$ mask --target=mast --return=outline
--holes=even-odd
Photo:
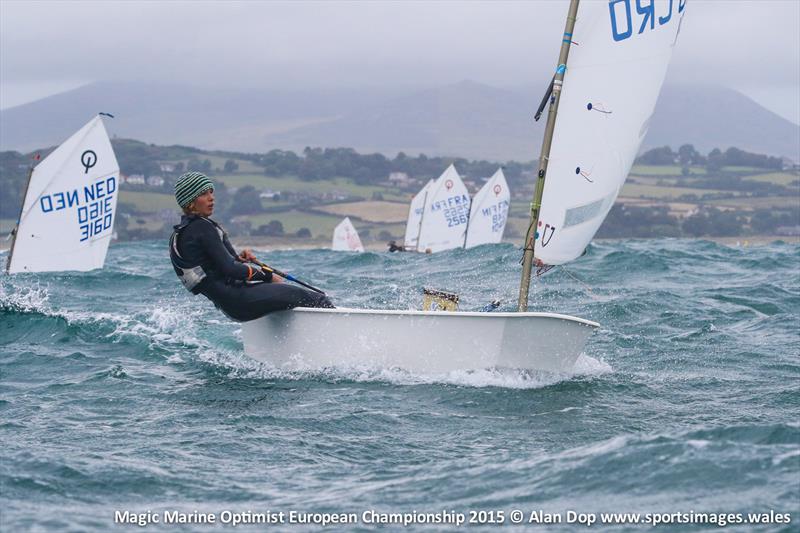
[[[472,203],[470,206],[470,210],[467,214],[467,222],[466,227],[464,233],[464,241],[462,245],[462,249],[466,249],[466,243],[467,241],[470,224],[471,218],[471,213]]]
[[[534,254],[535,241],[538,234],[538,226],[541,204],[550,152],[563,80],[566,68],[578,8],[579,0],[571,0],[569,8],[557,67],[552,86],[552,93],[540,157],[534,196],[531,205],[531,216],[530,223],[525,239],[522,274],[519,293],[518,312],[527,312],[531,272]]]
[[[423,200],[422,215],[421,213],[417,234],[416,252],[419,252],[420,245],[421,231],[424,219],[424,217],[427,205],[427,197],[430,191],[430,187],[426,186],[426,191]]]
[[[34,167],[33,161],[31,163],[29,169],[28,177],[22,199],[22,203],[19,216],[16,225],[12,231],[12,241],[6,264],[6,273],[9,272],[19,229],[20,224],[22,217],[29,188]],[[38,159],[38,154],[36,154],[33,159]]]

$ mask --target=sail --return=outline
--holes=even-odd
[[[470,199],[467,190],[454,166],[450,165],[436,181],[428,194],[421,225],[417,250],[421,252],[427,251],[436,252],[463,246],[470,208]]]
[[[8,267],[9,272],[86,271],[103,266],[111,237],[118,196],[119,167],[101,117],[97,116],[57,148],[33,170],[19,221]]]
[[[472,200],[469,219],[469,224],[465,244],[465,248],[492,243],[499,243],[502,239],[507,219],[510,203],[510,192],[505,178],[501,168],[495,173],[479,191]]]
[[[404,247],[408,250],[416,250],[422,218],[428,194],[434,182],[432,178],[412,200],[410,206],[404,241]]]
[[[599,228],[618,196],[649,126],[685,10],[685,0],[654,0],[647,5],[633,0],[613,0],[605,2],[583,1],[579,6],[556,120],[541,206],[535,256],[547,264],[562,264],[580,256]]]
[[[357,232],[355,228],[348,217],[338,224],[334,230],[332,244],[332,250],[337,251],[345,251],[364,252],[364,248]]]

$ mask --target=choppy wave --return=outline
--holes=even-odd
[[[250,509],[355,511],[373,508],[389,511],[490,509],[697,511],[781,511],[800,521],[800,441],[798,380],[800,376],[800,247],[784,243],[742,249],[700,240],[597,242],[580,261],[535,280],[532,303],[536,309],[577,315],[602,323],[572,372],[564,375],[496,369],[422,376],[397,369],[365,366],[285,371],[244,356],[240,329],[200,297],[191,297],[176,282],[159,242],[112,246],[106,269],[89,273],[0,276],[0,501],[4,530],[109,530],[114,509]],[[520,251],[512,245],[498,245],[426,255],[295,250],[267,252],[268,261],[327,290],[340,306],[405,309],[420,308],[423,285],[460,293],[462,309],[474,310],[499,297],[505,311],[515,308]]]

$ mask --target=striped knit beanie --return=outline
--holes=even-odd
[[[205,175],[199,172],[189,172],[180,176],[175,185],[175,197],[178,204],[182,209],[190,204],[196,199],[207,191],[215,189],[212,181]]]

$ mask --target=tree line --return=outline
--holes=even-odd
[[[748,152],[732,146],[723,152],[719,148],[715,148],[705,156],[701,154],[690,144],[683,144],[676,153],[668,146],[659,147],[646,151],[636,159],[636,164],[649,165],[681,165],[685,170],[690,166],[702,166],[711,171],[717,171],[727,166],[753,167],[774,170],[781,170],[783,163],[781,158]]]

